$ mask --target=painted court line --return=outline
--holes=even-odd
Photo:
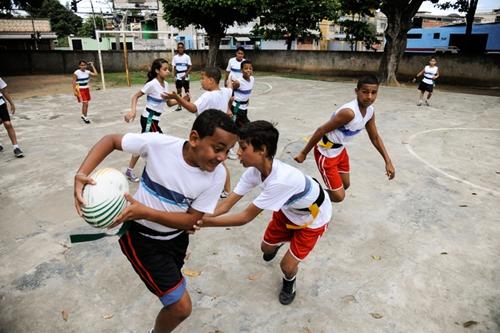
[[[416,133],[412,135],[408,138],[408,142],[405,146],[409,153],[435,171],[451,179],[468,185],[496,195],[500,195],[500,192],[495,190],[484,187],[473,183],[464,179],[454,176],[435,166],[420,156],[412,149],[411,145],[411,141],[420,135],[433,132],[461,130],[462,131],[500,131],[500,129],[488,128],[437,128],[435,129],[427,130]]]

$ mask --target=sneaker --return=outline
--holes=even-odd
[[[230,149],[228,153],[228,157],[230,160],[234,160],[238,159],[238,157],[237,153],[232,150],[234,149]]]
[[[0,143],[0,152],[4,150],[2,149],[4,149],[2,145]]]
[[[226,191],[222,191],[221,195],[220,193],[220,198],[224,198],[223,199],[228,197],[229,193]]]
[[[179,104],[178,107],[174,110],[177,111],[182,111],[182,108]]]
[[[265,253],[263,255],[263,260],[267,262],[272,261],[270,260],[274,259],[277,254],[279,250],[284,244],[281,244],[275,248],[275,251],[269,254]]]
[[[13,151],[14,155],[18,158],[20,158],[24,157],[24,153],[22,152],[20,148],[15,148]]]
[[[91,123],[89,119],[88,118],[88,117],[82,115],[81,118],[86,124],[90,124]]]
[[[279,300],[281,304],[286,305],[292,303],[295,297],[296,293],[295,286],[296,279],[294,276],[293,280],[289,281],[284,278],[283,279],[283,285],[281,291],[279,295]]]
[[[430,106],[430,102],[427,98],[425,101],[425,105],[428,106]]]
[[[136,176],[133,170],[127,168],[125,175],[129,181],[136,183],[140,181],[139,177]]]
[[[419,100],[416,105],[419,106],[421,106],[423,102],[422,100]]]

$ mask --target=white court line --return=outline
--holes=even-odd
[[[417,154],[411,147],[411,142],[414,138],[423,134],[434,132],[443,131],[450,131],[455,130],[470,131],[474,130],[475,131],[479,130],[482,131],[500,131],[500,129],[486,128],[436,128],[438,129],[433,129],[419,132],[412,135],[408,138],[408,142],[405,146],[409,153],[435,171],[451,179],[468,185],[485,191],[496,195],[500,195],[500,192],[495,190],[484,187],[473,183],[461,178],[452,175],[433,165],[429,162]]]
[[[256,94],[257,96],[266,94],[270,92],[273,88],[274,87],[270,84],[266,82],[258,82],[256,83],[261,83],[267,85],[268,87],[268,89],[261,93]]]

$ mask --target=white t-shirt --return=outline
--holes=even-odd
[[[89,70],[81,71],[80,69],[76,69],[74,73],[76,76],[77,77],[76,82],[78,85],[80,89],[87,89],[89,88],[90,74],[91,73]]]
[[[255,80],[253,76],[251,76],[249,81],[248,81],[242,77],[235,80],[239,82],[240,83],[239,88],[235,89],[234,92],[234,97],[233,106],[235,106],[237,101],[238,102],[248,102],[246,103],[240,104],[239,108],[245,111],[248,107],[248,103],[252,90],[254,86],[254,82]]]
[[[226,69],[227,72],[230,72],[230,76],[231,75],[233,80],[235,80],[238,78],[242,77],[241,68],[241,63],[246,59],[242,59],[242,61],[238,61],[235,57],[229,59],[227,68]]]
[[[184,75],[187,71],[188,70],[188,66],[192,65],[190,56],[184,53],[182,56],[178,54],[174,55],[172,62],[173,67],[175,67],[176,71],[176,78],[177,80],[181,80]],[[183,80],[189,80],[189,78],[186,74],[186,76]]]
[[[226,113],[227,109],[228,109],[229,101],[232,95],[232,89],[226,88],[222,88],[218,90],[208,91],[202,94],[194,103],[197,108],[197,117],[203,112],[209,109],[214,109],[219,110]]]
[[[7,85],[5,81],[1,78],[0,79],[0,89],[3,89],[7,87]],[[3,99],[3,95],[0,91],[0,105],[2,105],[6,103],[4,97]]]
[[[234,193],[243,196],[258,185],[263,191],[254,199],[253,204],[259,208],[268,210],[277,211],[281,210],[290,221],[297,225],[302,225],[312,221],[312,216],[309,211],[299,211],[296,209],[307,208],[317,200],[320,191],[324,191],[325,199],[320,207],[320,213],[308,228],[318,228],[328,223],[332,216],[332,207],[327,193],[310,177],[305,175],[299,170],[291,166],[274,158],[271,172],[263,182],[258,168],[250,167],[244,172],[234,190]],[[304,192],[306,185],[306,176],[309,180],[311,185],[309,191],[305,193],[300,197],[290,203],[290,199],[295,195]]]
[[[147,82],[141,90],[141,92],[145,94],[147,99],[146,102],[146,109],[142,112],[142,116],[147,117],[149,116],[148,108],[152,110],[161,114],[165,111],[166,101],[162,98],[160,94],[169,92],[168,89],[168,83],[164,80],[164,86],[161,85],[159,81],[156,78],[148,82]],[[155,120],[159,120],[161,115],[154,115],[153,118]]]
[[[421,81],[427,84],[432,85],[434,84],[434,76],[436,75],[438,71],[438,67],[436,66],[432,67],[428,65],[427,64],[424,68],[424,72],[423,74],[424,78]]]
[[[226,173],[222,164],[217,166],[213,172],[208,172],[189,165],[183,158],[183,146],[186,140],[164,134],[154,133],[133,134],[128,132],[122,139],[122,151],[142,156],[146,161],[146,165],[142,175],[140,185],[133,197],[146,206],[157,210],[171,212],[186,212],[189,207],[204,213],[213,213],[224,185]],[[175,232],[177,229],[167,227],[147,220],[142,219],[137,222],[151,229],[161,232]],[[148,236],[157,239],[171,239],[179,235],[182,231],[169,236]]]
[[[356,136],[365,128],[367,122],[373,117],[374,109],[372,105],[367,108],[365,116],[362,116],[357,99],[354,100],[341,106],[332,114],[331,119],[342,109],[352,109],[355,115],[351,121],[344,125],[334,130],[327,133],[326,135],[331,142],[341,144],[343,146],[339,148],[327,148],[322,146],[322,142],[321,139],[317,146],[321,154],[327,157],[335,157],[339,155],[345,147],[345,144],[352,140]]]

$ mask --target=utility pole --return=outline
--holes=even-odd
[[[34,20],[33,15],[31,15],[31,20],[32,24],[33,32],[32,38],[34,41],[35,50],[38,50],[38,46],[37,39],[38,39],[37,32],[36,32]]]
[[[94,37],[95,35],[95,30],[97,30],[95,18],[95,14],[92,0],[90,0],[92,15],[94,30]],[[99,40],[96,41],[99,43]]]

